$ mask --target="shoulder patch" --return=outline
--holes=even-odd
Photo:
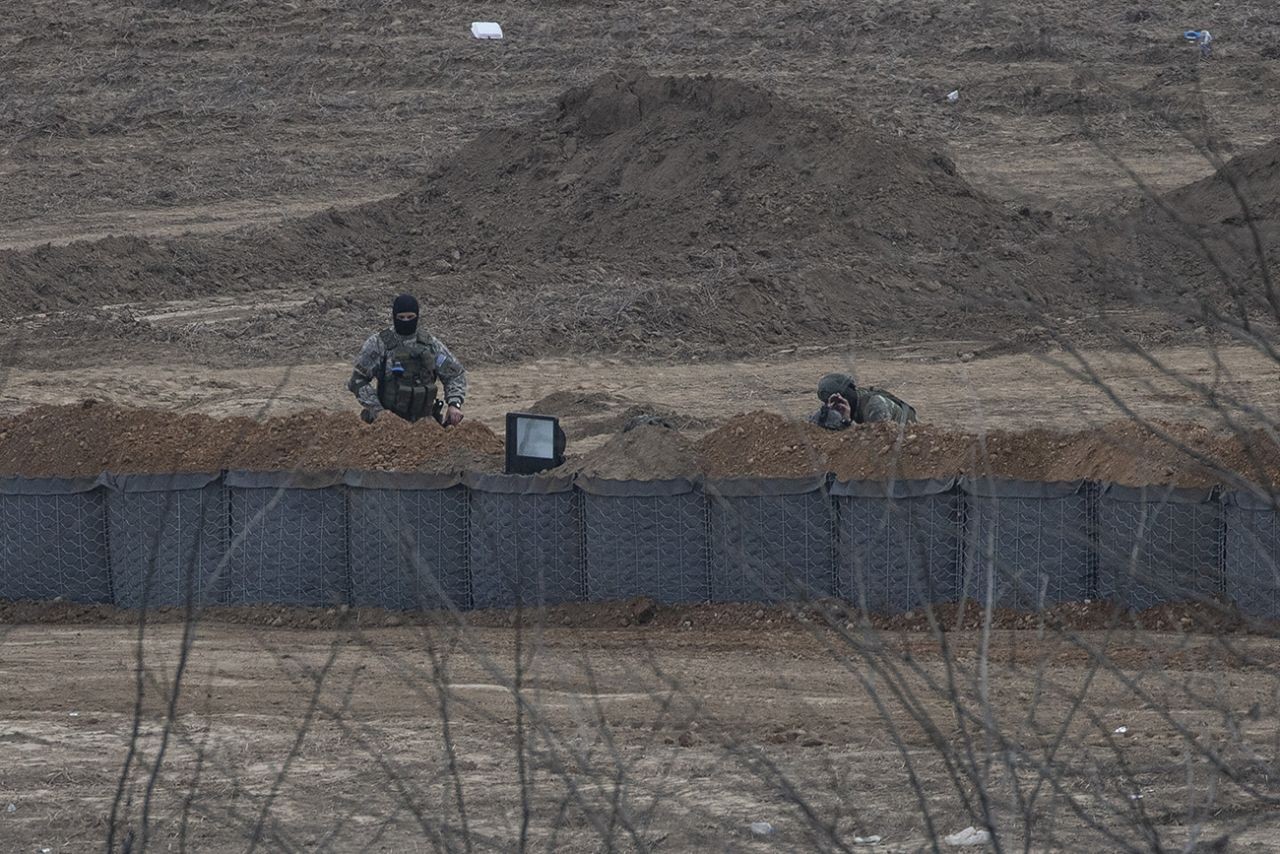
[[[435,361],[435,366],[438,368],[442,366],[445,362],[447,360],[447,356],[443,353],[437,353]]]

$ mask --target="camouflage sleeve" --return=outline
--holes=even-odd
[[[825,405],[809,417],[810,422],[826,429],[831,430],[837,430],[844,429],[849,426],[844,422],[842,417],[839,412]]]
[[[905,411],[893,401],[880,395],[872,394],[865,401],[862,415],[864,423],[901,421]]]
[[[462,365],[442,342],[433,337],[431,343],[435,354],[435,369],[444,386],[444,398],[449,405],[461,405],[465,400],[468,390],[468,382],[465,370]]]
[[[380,364],[385,356],[385,352],[381,338],[377,333],[367,339],[355,361],[352,375],[348,382],[348,388],[355,396],[362,407],[376,412],[381,411],[382,407],[378,399],[376,390],[372,383]]]

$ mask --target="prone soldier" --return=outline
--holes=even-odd
[[[915,408],[885,390],[872,386],[862,388],[857,386],[853,378],[849,374],[832,373],[823,376],[818,384],[817,393],[822,404],[821,408],[809,417],[811,422],[827,429],[836,430],[845,429],[854,424],[882,422],[915,423],[917,419]]]

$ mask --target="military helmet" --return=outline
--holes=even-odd
[[[830,373],[823,376],[818,383],[817,396],[823,403],[827,402],[832,395],[839,394],[851,403],[856,399],[856,384],[854,378],[850,375],[842,373]]]

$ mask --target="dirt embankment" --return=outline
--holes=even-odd
[[[422,294],[441,298],[481,289],[496,329],[515,328],[536,339],[545,332],[548,351],[574,337],[574,305],[556,303],[558,286],[573,281],[578,315],[602,301],[595,333],[606,318],[627,320],[606,332],[623,342],[648,336],[702,341],[814,339],[864,323],[903,329],[927,322],[980,322],[982,317],[950,317],[957,300],[979,296],[1033,297],[1047,277],[1025,245],[1041,227],[974,190],[944,154],[876,129],[857,117],[807,109],[758,87],[716,77],[657,77],[635,71],[611,74],[562,94],[544,114],[524,125],[483,133],[441,162],[408,191],[386,200],[215,237],[123,238],[0,253],[1,307],[21,313],[81,305],[252,291],[275,286],[387,275],[420,283]],[[526,297],[533,288],[554,311],[543,318]]]
[[[828,471],[845,480],[942,477],[961,474],[1044,481],[1098,480],[1136,485],[1153,484],[1206,485],[1230,481],[1233,472],[1254,483],[1270,484],[1280,479],[1280,448],[1263,434],[1225,435],[1196,424],[1154,424],[1167,438],[1133,423],[1118,422],[1099,430],[1069,433],[1038,429],[1024,432],[993,431],[982,436],[946,430],[929,424],[898,425],[878,424],[831,432],[810,424],[760,412],[741,417],[706,435],[697,446],[704,473],[716,477],[752,476],[795,477]]]
[[[1075,275],[1083,279],[1107,282],[1111,291],[1166,305],[1177,303],[1194,310],[1201,299],[1209,299],[1214,309],[1237,319],[1242,308],[1274,319],[1277,303],[1274,271],[1280,261],[1280,138],[1221,164],[1212,175],[1157,197],[1149,197],[1134,211],[1077,236],[1073,246],[1062,246],[1062,252],[1077,257]],[[1211,162],[1218,154],[1205,155]]]
[[[1264,486],[1280,481],[1280,450],[1262,434],[1224,435],[1195,424],[1160,424],[1167,439],[1134,424],[1118,423],[1101,430],[1073,433],[995,431],[979,436],[926,425],[868,425],[836,433],[763,411],[733,418],[696,441],[671,428],[645,425],[619,433],[595,450],[571,457],[559,472],[613,479],[655,480],[685,477],[799,477],[828,472],[848,481],[946,477],[963,474],[1046,481],[1096,480],[1132,484],[1174,484],[1194,486],[1233,482],[1235,475]],[[22,415],[0,420],[0,474],[31,476],[94,476],[101,472],[160,473],[175,471],[364,469],[432,472],[499,471],[503,468],[503,441],[484,425],[471,421],[447,431],[430,421],[411,424],[390,416],[366,426],[351,414],[312,412],[261,421],[128,409],[101,404],[36,408]]]
[[[447,431],[431,420],[411,424],[395,417],[384,417],[369,426],[350,414],[314,411],[259,422],[249,418],[214,418],[206,415],[165,413],[97,404],[35,408],[18,417],[0,419],[0,473],[30,476],[95,476],[104,471],[124,473],[209,472],[224,469],[269,470],[332,470],[345,468],[434,472],[499,471],[503,465],[503,442],[485,425],[471,421]]]

